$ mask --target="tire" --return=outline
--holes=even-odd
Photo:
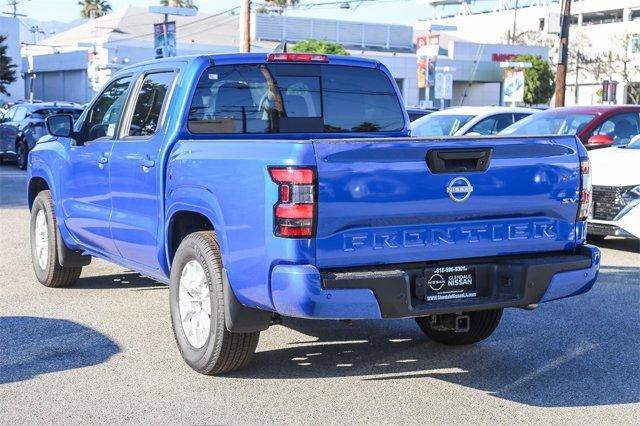
[[[183,239],[174,257],[171,268],[170,285],[170,307],[173,332],[182,357],[191,368],[200,373],[208,375],[222,374],[240,369],[248,365],[252,358],[259,340],[259,332],[243,333],[231,333],[226,329],[223,289],[223,270],[221,254],[214,232],[194,232]],[[180,312],[186,308],[187,300],[191,309],[185,312]],[[193,320],[183,322],[188,317]]]
[[[19,169],[23,170],[27,170],[28,158],[28,154],[29,150],[27,145],[24,140],[20,140],[17,144],[16,149],[16,159]]]
[[[80,276],[83,267],[64,267],[60,265],[57,250],[57,240],[60,236],[58,232],[53,201],[49,190],[40,192],[35,199],[31,210],[30,235],[32,262],[35,274],[39,282],[46,287],[65,287],[74,284]]]
[[[472,344],[483,340],[490,336],[497,327],[501,319],[503,309],[471,312],[464,313],[470,317],[468,332],[443,331],[432,328],[430,317],[421,317],[415,318],[418,325],[429,338],[439,343],[447,345],[463,345]]]

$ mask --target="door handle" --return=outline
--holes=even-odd
[[[148,158],[142,161],[142,167],[145,168],[150,168],[155,166],[155,161]]]
[[[104,151],[98,159],[98,165],[101,167],[106,164],[108,163],[108,159],[109,153]]]

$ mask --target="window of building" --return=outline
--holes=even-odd
[[[623,9],[615,9],[617,10],[602,11],[587,13],[583,14],[582,22],[583,26],[586,25],[595,25],[611,23],[619,22],[623,22]]]

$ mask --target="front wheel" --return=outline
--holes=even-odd
[[[40,283],[48,287],[62,287],[69,286],[75,283],[81,274],[82,267],[64,267],[60,265],[57,251],[58,237],[57,226],[53,202],[49,191],[45,190],[39,193],[35,199],[31,210],[30,235],[32,262],[35,274]]]
[[[20,140],[17,145],[17,163],[18,167],[22,170],[26,170],[28,161],[28,146],[24,140]]]
[[[501,309],[490,310],[465,313],[469,316],[468,325],[468,330],[460,332],[451,329],[445,330],[435,325],[431,317],[421,317],[415,318],[418,325],[429,338],[437,342],[448,345],[463,345],[472,344],[483,340],[490,336],[497,327],[501,319],[503,310]]]
[[[223,288],[223,269],[220,251],[214,232],[194,232],[183,239],[172,262],[170,282],[170,306],[172,325],[175,338],[181,354],[188,365],[196,371],[203,374],[212,375],[225,373],[240,369],[248,365],[255,351],[259,337],[259,332],[243,333],[231,333],[226,329]]]

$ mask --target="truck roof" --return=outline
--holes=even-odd
[[[208,61],[214,63],[232,64],[253,63],[268,63],[267,59],[270,52],[262,52],[258,53],[225,53],[205,55],[201,54],[180,56],[165,58],[155,59],[134,64],[123,69],[119,72],[165,63],[180,62],[191,62]],[[360,57],[337,55],[322,55],[327,57],[329,61],[328,64],[366,67],[370,68],[377,67],[380,62],[376,60]]]

